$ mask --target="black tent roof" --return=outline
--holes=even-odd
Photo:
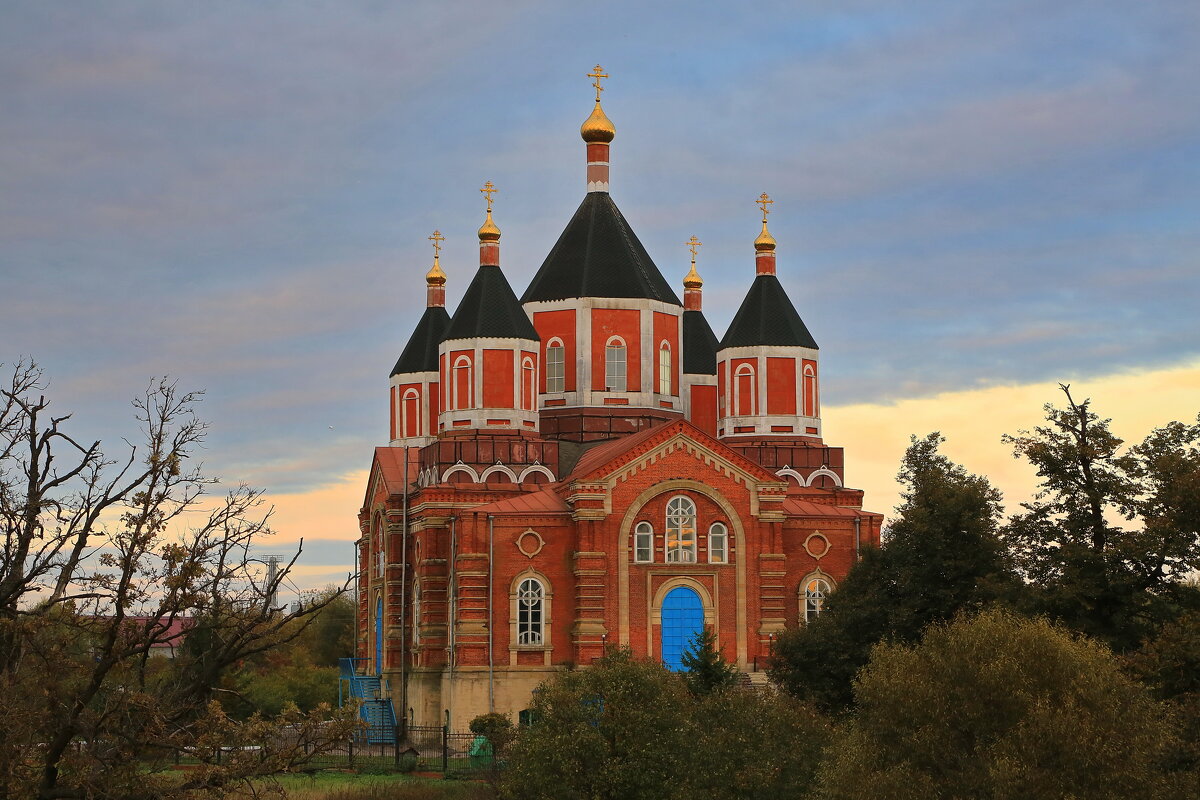
[[[797,346],[814,349],[818,346],[794,307],[776,275],[757,275],[720,344],[720,348],[766,345],[785,346]]]
[[[683,373],[690,374],[716,375],[716,354],[718,347],[718,340],[702,312],[698,310],[686,310],[683,315]]]
[[[450,317],[443,306],[429,306],[424,312],[390,374],[391,375],[425,372],[436,372],[438,368],[438,351],[440,342],[444,339],[444,333],[450,322]]]
[[[583,297],[619,298],[648,298],[679,305],[679,299],[651,259],[608,193],[591,191],[586,196],[522,296],[521,302],[544,301]]]
[[[499,266],[480,266],[464,295],[441,340],[482,337],[527,339],[537,341],[541,340]]]

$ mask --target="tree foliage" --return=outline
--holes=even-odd
[[[776,640],[770,672],[773,679],[791,693],[831,710],[844,709],[853,703],[852,680],[867,662],[872,646],[885,639],[914,642],[929,624],[947,620],[964,609],[977,609],[1012,596],[1018,589],[997,534],[1000,515],[1000,494],[985,477],[971,474],[939,452],[944,437],[935,432],[920,440],[914,437],[904,456],[897,479],[905,487],[895,521],[891,523],[882,549],[867,549],[829,599],[821,616],[798,629],[786,631]]]
[[[1077,630],[1102,639],[1121,651],[1134,648],[1158,625],[1176,615],[1181,608],[1200,604],[1196,589],[1185,582],[1187,575],[1200,568],[1200,426],[1173,422],[1152,432],[1141,444],[1127,449],[1109,428],[1110,420],[1097,417],[1087,400],[1076,403],[1067,386],[1062,386],[1067,407],[1045,406],[1047,425],[1004,438],[1017,456],[1033,464],[1042,483],[1039,493],[1008,525],[1003,535],[1022,573],[1036,590],[1037,608]]]
[[[857,712],[831,740],[828,760],[821,768],[822,799],[963,797],[986,798],[1069,797],[1084,800],[1116,797],[1158,799],[1185,796],[1185,775],[1167,769],[1175,741],[1162,709],[1143,688],[1125,676],[1106,647],[1039,620],[1026,620],[999,609],[929,628],[919,645],[880,643],[856,683]]]
[[[737,668],[726,660],[718,648],[715,633],[707,628],[701,628],[693,637],[684,651],[681,658],[682,665],[685,669],[684,676],[688,686],[695,696],[704,696],[713,692],[731,687],[737,683],[738,677]]]
[[[250,555],[254,543],[270,533],[259,493],[242,485],[221,496],[209,495],[218,483],[191,460],[206,430],[193,411],[199,395],[179,392],[171,382],[155,382],[133,403],[143,441],[113,458],[98,442],[79,442],[66,430],[70,416],[52,414],[40,370],[22,361],[0,391],[0,715],[5,721],[0,738],[0,796],[53,798],[162,797],[223,785],[270,769],[296,756],[297,739],[341,737],[353,722],[346,720],[325,726],[289,715],[296,727],[288,739],[267,735],[276,729],[255,718],[241,724],[229,721],[212,701],[223,674],[236,663],[265,652],[301,633],[320,604],[286,614],[269,607],[266,599],[287,575],[286,567],[266,586]],[[238,759],[219,765],[207,744],[216,730],[232,744],[250,737],[260,745],[259,760]],[[153,779],[154,770],[186,751],[206,763],[185,781],[161,782]],[[152,656],[157,644],[177,644],[177,623],[187,617],[187,644],[173,661]]]
[[[829,724],[815,709],[791,698],[733,688],[718,689],[697,698],[688,691],[684,678],[653,661],[632,659],[627,650],[616,649],[587,669],[563,673],[544,684],[534,695],[535,724],[521,730],[508,752],[508,766],[501,780],[503,797],[565,800],[569,798],[687,800],[698,797],[734,800],[802,796],[813,780]]]

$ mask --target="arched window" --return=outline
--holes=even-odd
[[[541,582],[534,578],[525,578],[519,585],[517,595],[517,646],[541,646],[544,642],[544,612],[545,590]]]
[[[803,618],[805,622],[810,622],[822,613],[825,601],[830,591],[830,584],[822,577],[810,577],[803,585]]]
[[[605,387],[607,391],[614,391],[623,392],[627,390],[626,358],[626,347],[624,341],[618,337],[613,337],[607,342],[605,354]]]
[[[653,561],[653,530],[652,525],[648,522],[641,522],[636,526],[634,538],[635,542],[634,547],[634,561],[644,563]]]
[[[421,591],[419,579],[413,581],[411,611],[412,623],[412,634],[411,638],[413,651],[417,648],[420,643],[421,615]]]
[[[659,393],[668,395],[672,393],[672,360],[670,346],[665,340],[660,346],[659,355]]]
[[[561,339],[550,339],[546,349],[546,393],[556,393],[565,391],[565,351]]]
[[[473,407],[472,397],[473,381],[471,360],[466,356],[462,356],[455,361],[453,368],[454,409],[468,409]]]
[[[804,415],[810,417],[816,416],[818,410],[816,392],[817,392],[815,371],[811,365],[805,365],[803,372],[804,411]]]
[[[726,527],[723,523],[717,522],[710,526],[708,544],[708,562],[722,564],[728,562],[728,532]]]
[[[734,387],[734,416],[746,416],[755,414],[755,376],[754,369],[748,364],[743,364],[735,370]]]
[[[404,437],[414,437],[420,435],[420,429],[419,394],[416,389],[409,389],[405,391],[402,403],[402,429]]]
[[[522,410],[533,410],[534,408],[536,393],[536,375],[533,361],[530,357],[522,360],[521,405]]]
[[[666,521],[666,562],[671,563],[694,563],[696,559],[696,512],[694,503],[686,497],[679,496],[671,499],[667,504]]]

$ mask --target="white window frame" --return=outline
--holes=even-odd
[[[708,540],[708,563],[721,564],[729,563],[728,537],[728,528],[723,522],[715,522],[709,527]]]
[[[565,391],[565,348],[561,339],[554,338],[547,344],[546,353],[546,393],[560,393]]]
[[[627,391],[628,382],[627,367],[628,361],[626,344],[621,337],[612,337],[606,342],[605,353],[605,391],[622,392]]]
[[[454,362],[452,369],[453,410],[460,410],[473,408],[472,400],[473,388],[473,361],[468,355],[460,355]],[[460,370],[465,371],[467,377],[466,386],[467,396],[463,398],[459,396],[460,376]]]
[[[681,495],[672,498],[667,502],[665,518],[666,563],[696,563],[697,558],[696,525],[696,505],[690,498]]]
[[[756,414],[756,371],[752,365],[744,363],[737,367],[734,372],[733,385],[734,402],[732,416],[750,416]],[[749,393],[745,413],[743,409],[741,386],[743,376],[749,376]]]
[[[634,563],[652,563],[654,559],[654,532],[651,523],[644,521],[636,524],[634,535]]]
[[[810,575],[802,585],[802,609],[803,619],[805,623],[812,621],[822,613],[829,594],[833,589],[829,579],[823,575]]]
[[[672,356],[670,344],[664,340],[660,345],[659,350],[659,393],[665,395],[672,395]]]
[[[546,593],[544,584],[536,577],[526,577],[518,584],[516,600],[517,604],[517,647],[545,647]]]
[[[522,359],[521,374],[520,397],[519,399],[520,408],[527,411],[536,409],[538,389],[536,378],[535,366],[532,358],[526,357]],[[528,397],[526,397],[526,389],[528,389]]]

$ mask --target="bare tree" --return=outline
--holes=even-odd
[[[99,441],[82,444],[65,431],[70,415],[54,416],[45,395],[46,383],[35,363],[21,361],[0,397],[0,678],[0,796],[52,798],[168,796],[218,787],[294,764],[301,755],[345,737],[354,722],[324,709],[311,719],[288,713],[283,723],[230,721],[212,701],[223,673],[239,661],[297,636],[334,595],[287,613],[269,604],[299,555],[267,579],[253,555],[253,544],[271,533],[260,493],[243,485],[214,497],[217,481],[192,460],[206,428],[193,412],[200,395],[180,392],[172,382],[155,380],[133,404],[142,435],[138,445],[126,442],[119,457],[107,456]],[[184,752],[208,762],[186,781],[155,781],[153,771]],[[212,759],[214,735],[227,744],[256,744],[255,758]],[[187,629],[178,657],[170,661],[150,657],[158,644],[179,644],[183,618]]]

